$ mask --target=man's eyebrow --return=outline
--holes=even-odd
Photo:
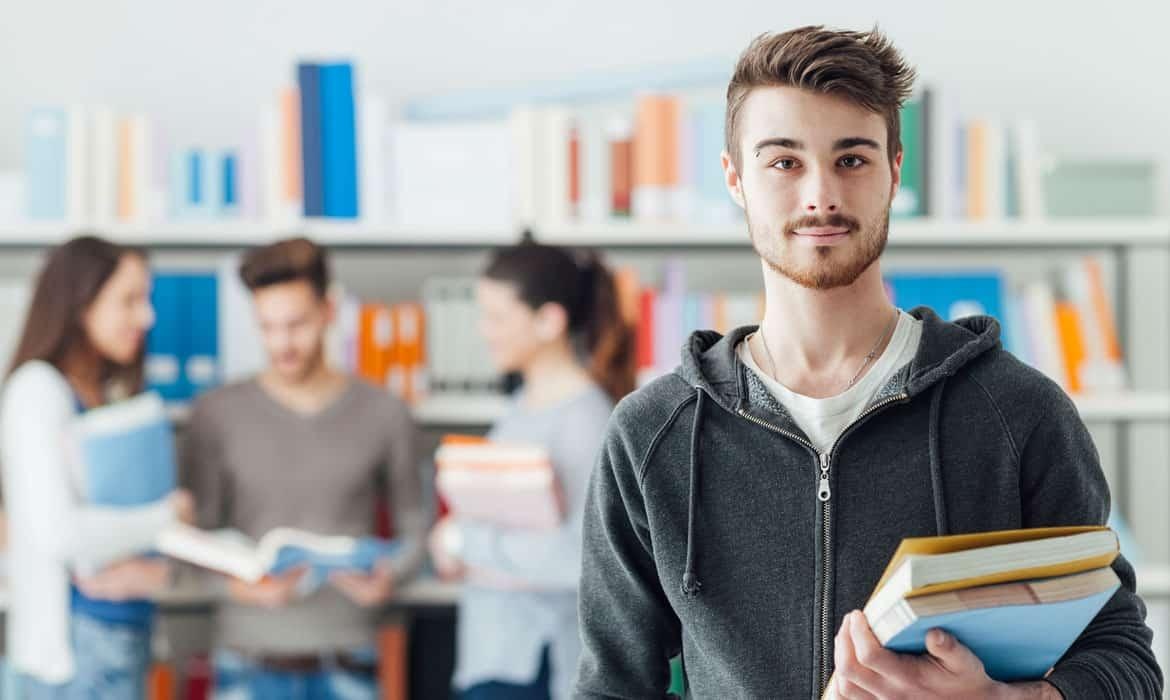
[[[761,140],[755,146],[754,151],[758,155],[763,148],[771,146],[796,150],[803,150],[805,146],[801,141],[794,139],[783,137],[774,137]]]

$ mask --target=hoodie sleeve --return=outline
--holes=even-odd
[[[587,493],[583,529],[583,552],[579,613],[583,646],[573,696],[577,698],[664,698],[670,682],[669,659],[678,654],[681,644],[681,626],[665,596],[656,572],[634,448],[625,440],[626,428],[640,417],[622,409],[629,406],[624,401],[612,417]]]
[[[1072,401],[1053,385],[1054,395],[1045,404],[1044,414],[1021,448],[1021,490],[1024,527],[1096,524],[1105,524],[1110,511],[1110,496],[1094,444]],[[1162,698],[1163,676],[1151,649],[1152,631],[1145,623],[1146,606],[1135,592],[1135,574],[1131,563],[1119,556],[1113,566],[1122,586],[1080,636],[1046,679],[1069,700],[1091,699]]]

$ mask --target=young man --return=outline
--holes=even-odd
[[[376,609],[421,565],[426,520],[415,453],[415,429],[406,407],[389,393],[342,374],[326,364],[323,343],[335,313],[326,294],[329,283],[326,252],[308,240],[296,238],[254,250],[245,257],[239,273],[250,290],[270,365],[255,378],[203,395],[193,410],[185,450],[186,479],[199,507],[199,526],[206,528],[233,527],[256,539],[275,527],[290,526],[328,535],[366,536],[374,533],[376,499],[380,491],[389,495],[396,533],[404,544],[399,556],[381,563],[372,574],[338,573],[322,583],[298,571],[253,585],[234,580],[228,584],[229,596],[215,616],[216,678],[218,691],[247,690],[253,700],[293,697],[334,698],[372,698],[376,696],[375,639]]]
[[[586,510],[581,615],[584,648],[575,691],[580,698],[663,698],[668,682],[667,659],[681,652],[694,697],[819,698],[835,669],[833,696],[840,698],[1160,698],[1162,683],[1130,564],[1116,560],[1122,587],[1046,679],[1008,685],[989,680],[978,660],[951,637],[930,636],[927,656],[902,656],[882,649],[859,612],[902,537],[1106,522],[1110,499],[1094,447],[1072,403],[1055,384],[1001,349],[997,321],[982,316],[948,324],[926,308],[895,310],[883,289],[879,262],[901,165],[899,107],[910,92],[915,74],[883,34],[808,27],[755,40],[740,59],[728,90],[724,167],[728,189],[743,209],[764,276],[767,306],[760,328],[692,335],[680,368],[621,402],[611,421]]]

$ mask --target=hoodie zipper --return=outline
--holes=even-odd
[[[868,407],[844,429],[827,452],[821,453],[805,438],[753,416],[742,409],[737,410],[739,415],[760,426],[783,435],[806,447],[818,457],[819,474],[817,496],[821,506],[821,542],[822,580],[821,627],[821,662],[817,679],[818,697],[824,696],[829,674],[829,653],[833,634],[830,625],[830,607],[832,560],[831,517],[831,499],[830,474],[833,456],[844,437],[873,413],[889,405],[906,400],[909,396],[905,391]]]

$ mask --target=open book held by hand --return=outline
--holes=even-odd
[[[291,528],[277,528],[267,532],[257,543],[235,530],[207,531],[184,525],[175,525],[159,535],[157,549],[163,554],[249,582],[257,582],[267,575],[275,575],[303,566],[325,574],[335,571],[359,571],[370,573],[379,561],[394,556],[401,545],[397,541],[372,538],[357,538],[341,536],[325,536]]]

